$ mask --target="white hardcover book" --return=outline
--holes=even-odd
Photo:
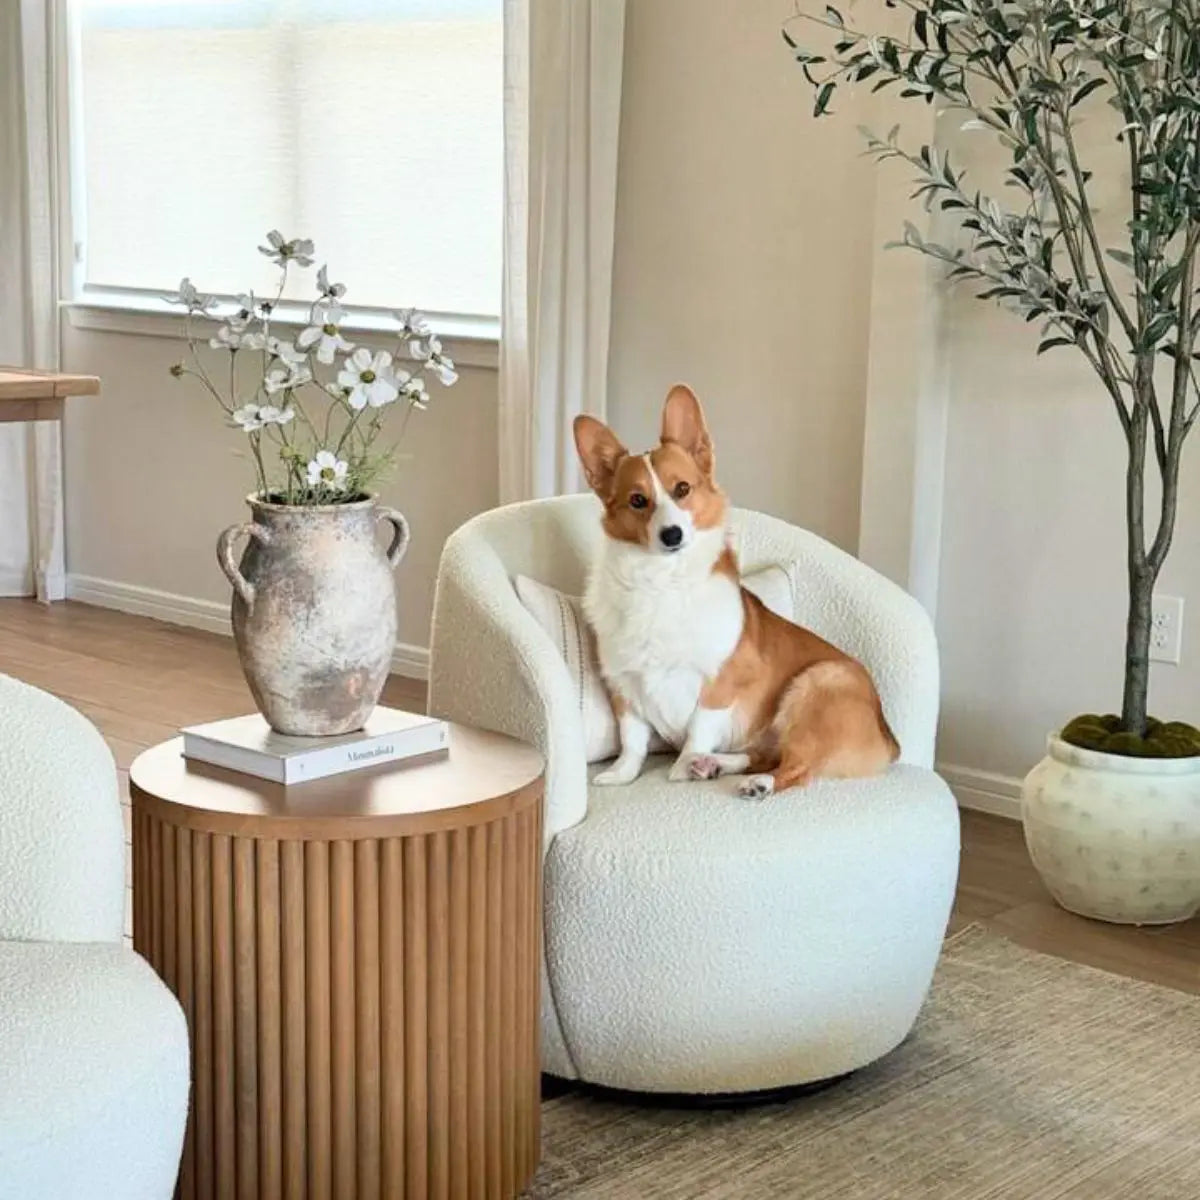
[[[448,729],[444,720],[378,706],[360,731],[332,737],[297,737],[275,733],[259,713],[181,729],[187,758],[286,784],[305,782],[381,764],[446,753],[448,749]]]

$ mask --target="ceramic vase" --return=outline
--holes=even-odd
[[[403,516],[368,497],[352,503],[320,506],[288,506],[249,496],[252,521],[225,529],[217,541],[217,559],[233,587],[231,614],[234,635],[244,674],[261,713],[277,733],[315,737],[342,734],[361,728],[377,702],[389,672],[396,637],[397,615],[392,573],[407,551],[410,531]],[[392,539],[386,549],[376,534],[381,521],[392,525]],[[245,545],[239,561],[235,561],[235,546],[244,537]]]

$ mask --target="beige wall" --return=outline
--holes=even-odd
[[[149,588],[204,600],[228,602],[229,588],[214,559],[215,538],[224,526],[247,519],[241,499],[253,486],[253,470],[244,458],[245,438],[236,430],[222,428],[222,413],[192,380],[172,380],[167,368],[181,357],[181,344],[173,339],[67,329],[63,357],[68,369],[96,373],[104,381],[101,398],[70,402],[65,437],[68,574]],[[433,582],[442,541],[464,519],[495,504],[497,495],[495,372],[466,368],[457,386],[448,390],[432,385],[433,406],[410,422],[405,446],[411,455],[382,489],[384,501],[405,511],[413,530],[412,548],[398,571],[400,606],[399,642],[427,647]]]
[[[810,91],[782,42],[780,27],[794,6],[787,0],[631,0],[627,9],[609,392],[609,418],[631,446],[641,448],[655,437],[662,400],[671,382],[690,381],[706,406],[717,446],[720,477],[737,503],[792,519],[853,550],[857,537],[875,180],[855,128],[863,118],[839,100],[839,120],[812,121]]]

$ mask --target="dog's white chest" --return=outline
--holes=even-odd
[[[615,564],[602,561],[590,582],[584,605],[596,636],[601,670],[609,685],[670,744],[680,747],[704,682],[714,677],[734,650],[742,633],[743,613],[739,587],[729,576],[708,572],[700,576],[668,569],[658,561],[632,579]]]

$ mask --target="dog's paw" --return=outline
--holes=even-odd
[[[774,791],[774,781],[772,776],[768,774],[759,774],[748,777],[739,784],[737,792],[740,797],[747,799],[763,799]]]
[[[617,762],[610,767],[597,773],[592,779],[592,783],[599,786],[618,786],[627,785],[634,782],[640,772],[640,768],[632,768],[624,766]]]
[[[695,778],[692,774],[692,764],[695,760],[695,756],[689,753],[680,753],[673,763],[668,773],[668,782],[680,782]]]
[[[722,769],[718,759],[710,755],[698,755],[691,758],[687,768],[690,779],[699,781],[716,779],[721,773]]]

